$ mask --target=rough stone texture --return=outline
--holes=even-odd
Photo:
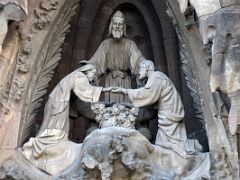
[[[162,1],[157,0],[145,1],[124,0],[118,1],[108,1],[82,0],[76,15],[71,22],[72,26],[63,45],[64,36],[57,36],[54,40],[53,35],[64,33],[60,27],[68,28],[67,24],[59,21],[60,19],[70,21],[67,17],[68,11],[63,7],[67,7],[64,0],[60,1],[48,0],[39,2],[34,0],[29,2],[29,15],[16,31],[16,25],[11,23],[4,45],[3,55],[0,59],[1,66],[0,71],[1,75],[0,80],[1,103],[0,112],[0,144],[1,148],[15,148],[35,133],[42,121],[41,113],[39,113],[39,108],[45,104],[42,98],[48,87],[48,92],[58,83],[61,78],[78,66],[78,61],[91,56],[107,33],[109,18],[114,10],[120,9],[129,14],[129,19],[136,18],[131,22],[138,22],[142,24],[138,25],[134,24],[137,29],[132,28],[132,38],[136,36],[135,40],[146,56],[154,59],[158,69],[168,74],[176,86],[179,92],[183,97],[184,105],[187,110],[186,121],[187,130],[190,137],[198,137],[202,143],[207,148],[209,142],[210,150],[213,154],[213,175],[215,174],[216,179],[231,177],[232,173],[231,167],[237,172],[237,158],[233,154],[237,155],[236,137],[231,137],[226,131],[228,128],[226,124],[227,120],[222,110],[225,109],[226,102],[213,97],[208,85],[210,72],[208,55],[206,52],[206,48],[201,46],[201,39],[196,26],[187,29],[185,26],[188,22],[181,16],[178,4],[172,1],[167,1],[172,13],[173,21],[176,26],[178,37],[176,35],[175,31],[165,11],[167,9],[166,4]],[[56,70],[55,75],[49,88],[48,84],[53,75],[52,70],[56,67],[57,63],[53,65],[48,76],[43,77],[45,86],[38,86],[49,58],[49,57],[58,56],[56,61],[60,60],[59,52],[59,48],[62,44],[64,50],[62,54],[61,63]],[[186,47],[187,57],[187,68],[183,74],[180,69],[180,64],[178,50],[178,38],[180,43]],[[72,140],[80,141],[84,139],[85,132],[78,133],[78,131],[84,127],[84,131],[91,126],[87,119],[85,124],[83,123],[79,126],[73,125]],[[208,141],[204,131],[198,129],[199,126],[204,127],[200,121],[201,117],[193,118],[200,113],[203,116],[207,127]],[[239,3],[237,0],[220,0],[221,6],[225,7]],[[222,165],[230,159],[235,159],[235,164],[228,164],[223,166],[225,174],[221,174]],[[148,126],[152,127],[152,132],[156,131],[156,120]],[[46,49],[54,49],[51,47],[56,47],[56,52],[50,52]],[[36,89],[43,90],[40,94],[36,93]],[[67,5],[71,6],[72,1],[68,1]],[[56,43],[56,39],[60,40],[57,47]],[[197,122],[193,123],[193,119],[198,119]],[[194,92],[199,95],[195,98]],[[199,82],[192,86],[191,83]],[[224,163],[214,164],[219,161]],[[79,124],[74,118],[75,124]],[[28,122],[29,118],[34,121]],[[141,37],[145,37],[143,42]],[[0,160],[4,156],[0,155]],[[190,83],[190,92],[188,89]],[[7,154],[4,150],[3,154]]]
[[[110,179],[116,170],[114,166],[114,161],[120,158],[120,162],[133,172],[132,174],[119,172],[115,178],[131,178],[135,179],[151,177],[154,178],[159,178],[158,172],[160,165],[163,172],[170,171],[175,176],[190,178],[210,177],[209,172],[210,163],[208,159],[208,154],[201,154],[202,148],[196,140],[188,140],[184,123],[184,108],[180,97],[171,80],[163,73],[155,70],[154,64],[151,60],[147,60],[143,57],[133,41],[126,39],[126,25],[121,12],[117,11],[113,16],[109,29],[112,36],[102,42],[96,53],[90,61],[81,61],[82,66],[64,77],[53,90],[50,95],[44,109],[44,119],[40,129],[36,137],[31,138],[21,147],[21,151],[25,158],[29,160],[34,166],[54,176],[57,176],[67,169],[72,169],[75,165],[75,161],[80,163],[79,172],[83,171],[83,178],[96,178],[94,168],[98,168],[101,172],[101,179]],[[96,115],[93,119],[98,123],[98,127],[102,129],[99,134],[97,129],[91,133],[85,139],[83,144],[77,144],[69,140],[70,123],[69,116],[76,116],[83,115],[87,118],[91,118],[91,113],[82,114],[82,108],[78,108],[80,112],[75,111],[77,105],[71,105],[71,96],[73,92],[80,101],[79,106],[83,106],[88,103],[92,103],[91,108]],[[144,107],[158,103],[158,131],[155,144],[156,146],[156,154],[151,158],[147,156],[155,149],[146,138],[141,138],[133,130],[137,125],[136,119],[138,115],[140,107]],[[125,70],[121,67],[130,67],[132,74],[137,74],[139,81],[147,80],[142,86],[136,89],[132,89],[121,84],[114,86],[114,84],[105,84],[104,88],[91,85],[98,76],[102,74],[107,76],[108,70],[114,70],[120,67],[119,71]],[[103,103],[99,103],[100,96],[101,92],[121,93],[128,96],[132,104],[127,106],[133,106],[131,109],[126,107],[124,99],[120,100],[119,104],[111,105],[105,98]],[[113,61],[123,57],[121,50],[127,50],[132,57],[121,61],[121,66],[116,66],[117,62]],[[143,134],[147,137],[152,133],[146,128],[139,128]],[[191,162],[190,159],[196,159],[196,164]],[[86,169],[89,169],[89,175],[86,175]],[[165,164],[161,159],[170,163]],[[139,146],[146,144],[146,148]],[[190,164],[193,168],[189,169]],[[161,151],[157,150],[159,146]],[[89,136],[94,138],[88,139]],[[182,167],[178,167],[181,163]],[[108,67],[104,66],[107,63]]]
[[[127,30],[128,37],[134,41],[147,59],[153,59],[157,69],[167,74],[173,82],[180,94],[188,94],[182,97],[187,112],[185,116],[187,129],[190,137],[194,138],[198,137],[207,152],[208,146],[205,130],[205,126],[200,121],[192,119],[195,119],[192,97],[189,98],[189,91],[185,84],[186,84],[185,75],[181,76],[181,63],[178,57],[178,50],[177,37],[168,16],[165,11],[167,6],[162,2],[154,1],[152,3],[148,2],[142,2],[132,0],[125,4],[121,1],[108,1],[104,2],[94,1],[82,1],[78,14],[72,19],[70,32],[67,36],[63,48],[62,58],[55,72],[55,75],[50,85],[49,92],[53,89],[56,84],[67,74],[78,67],[78,63],[80,60],[89,59],[94,53],[102,40],[106,38],[108,33],[108,24],[110,20],[109,18],[115,9],[119,9],[126,14]],[[154,141],[157,129],[150,124],[153,135],[154,136],[153,143]],[[39,124],[41,124],[41,114],[40,112],[37,118]],[[84,139],[81,137],[73,137],[73,139]],[[156,119],[151,122],[156,126]],[[78,133],[74,132],[72,133],[76,135]],[[199,129],[200,126],[204,128]]]
[[[239,1],[220,1],[210,1],[208,5],[209,12],[203,15],[201,9],[207,9],[202,1],[189,1],[193,7],[198,17],[198,22],[192,22],[185,34],[192,34],[193,31],[200,36],[204,45],[205,45],[204,49],[209,49],[207,52],[211,58],[207,62],[210,67],[210,71],[207,79],[206,79],[210,86],[211,91],[214,92],[213,97],[214,104],[210,106],[213,116],[220,120],[215,122],[216,126],[218,127],[217,131],[221,136],[220,140],[225,147],[223,151],[227,155],[223,158],[228,158],[233,169],[231,172],[235,179],[239,179],[239,171],[238,154],[237,150],[238,142],[236,141],[238,134],[237,132],[239,123],[239,94],[238,92],[240,87],[239,82],[239,72],[240,74],[238,57],[239,35],[238,29],[239,25]],[[189,16],[194,16],[191,7],[188,7],[187,1],[179,1],[180,8],[185,17],[185,21],[189,21]],[[227,106],[229,109],[229,102],[231,103],[230,108],[228,113],[226,112]],[[211,145],[211,136],[209,133],[210,147]],[[223,93],[229,97],[227,98],[222,95]],[[194,40],[189,38],[188,40],[194,42]],[[175,20],[177,20],[176,16],[172,14],[172,17],[175,16]],[[180,31],[179,35],[185,33]],[[179,21],[174,23],[178,25]],[[218,8],[214,7],[218,4]],[[199,27],[199,31],[195,28]],[[171,8],[174,6],[171,3]],[[187,24],[190,22],[184,22]],[[226,169],[228,169],[226,165]]]
[[[54,176],[50,176],[36,168],[25,159],[19,151],[7,150],[1,152],[0,178],[3,179],[9,178],[14,179],[44,179],[48,180],[55,179],[75,179],[79,180],[86,179],[101,179],[105,180],[132,179],[165,179],[169,180],[181,178],[184,179],[209,179],[210,175],[209,173],[210,161],[208,153],[191,156],[186,155],[184,159],[179,158],[179,155],[169,150],[153,145],[143,136],[137,131],[119,127],[111,128],[106,128],[92,132],[84,141],[82,147],[82,152],[79,156],[79,159],[74,162],[73,166],[67,169],[61,173]]]

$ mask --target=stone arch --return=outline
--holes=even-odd
[[[104,37],[108,25],[109,19],[114,10],[123,8],[125,4],[130,4],[138,10],[142,16],[148,28],[151,44],[153,48],[153,58],[157,65],[158,69],[168,74],[180,92],[185,88],[183,75],[180,71],[180,64],[178,56],[178,50],[176,34],[165,12],[166,7],[163,2],[147,1],[130,0],[110,1],[91,1],[83,0],[80,4],[80,8],[78,9],[78,13],[71,22],[71,26],[70,33],[68,33],[65,41],[63,47],[62,57],[59,65],[55,70],[55,74],[48,88],[48,92],[50,92],[60,79],[77,67],[79,61],[85,59],[87,56],[86,49],[88,49],[89,45],[94,40],[89,37],[96,33],[96,27],[101,27],[100,38],[94,41],[95,45],[91,47],[92,51],[97,48],[98,45]],[[41,115],[35,120],[41,125]],[[190,100],[184,99],[188,103],[188,107],[192,108]],[[45,103],[43,102],[40,110],[43,110],[43,106]],[[159,8],[163,9],[159,12]],[[101,24],[95,24],[99,22]],[[188,117],[192,119],[192,116]],[[161,49],[161,52],[158,50]]]
[[[17,110],[18,115],[15,120],[18,127],[13,127],[17,134],[14,141],[18,142],[11,146],[19,146],[31,136],[35,135],[37,129],[36,124],[36,117],[39,112],[41,105],[44,100],[44,95],[46,94],[49,83],[53,76],[56,67],[61,57],[61,47],[64,41],[66,33],[70,27],[69,23],[72,17],[76,12],[76,10],[79,5],[80,0],[72,0],[68,1],[62,0],[57,2],[43,0],[36,3],[36,7],[30,10],[31,15],[21,27],[22,45],[21,50],[18,56],[17,64],[23,62],[29,68],[25,75],[19,75],[18,69],[17,67],[13,78],[23,77],[23,88],[22,95],[18,102],[13,102],[13,107],[20,109],[20,114]],[[49,9],[44,8],[48,4]],[[6,137],[11,137],[12,136],[7,134]]]

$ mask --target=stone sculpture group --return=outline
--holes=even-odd
[[[98,3],[75,0],[0,0],[0,147],[0,178],[27,179],[101,179],[105,180],[132,179],[187,179],[239,179],[239,163],[240,87],[240,24],[240,0],[204,0],[128,1],[108,1],[94,0]],[[104,35],[108,35],[107,39],[103,40],[94,54],[89,59],[85,60]],[[59,73],[69,73],[55,87],[49,86],[51,80],[54,83],[58,81]],[[110,19],[109,34],[106,33],[106,22]],[[197,139],[189,139],[188,137],[198,137],[204,147],[203,150]],[[78,11],[78,17],[70,23],[71,17]],[[69,60],[69,66],[62,71],[61,67]],[[175,27],[171,27],[167,14],[169,15]],[[47,100],[48,87],[53,89]],[[183,103],[178,92],[179,88],[183,95]],[[148,61],[143,54],[154,57]],[[79,67],[72,72],[80,58]],[[187,122],[188,135],[186,131],[184,117]],[[119,9],[126,12],[127,23],[124,15]],[[187,108],[186,115],[182,102]],[[180,71],[179,61],[183,67]],[[91,17],[87,17],[92,9]],[[71,33],[66,37],[68,29]],[[40,115],[44,107],[44,115]],[[90,43],[96,37],[96,42]],[[57,73],[53,77],[54,69]],[[71,47],[67,47],[70,41]],[[174,51],[171,55],[172,47]],[[71,56],[67,55],[71,51]]]
[[[209,177],[209,158],[207,153],[201,153],[201,146],[197,140],[191,140],[187,138],[185,126],[183,121],[184,115],[184,108],[180,97],[176,89],[170,79],[164,74],[155,70],[153,62],[144,58],[134,42],[124,37],[126,33],[125,28],[124,15],[118,10],[113,16],[110,26],[110,37],[102,43],[93,57],[88,61],[81,61],[82,66],[62,79],[50,94],[44,110],[44,119],[41,128],[36,137],[30,138],[30,140],[21,147],[21,151],[24,157],[30,161],[33,165],[55,177],[64,177],[73,176],[82,179],[99,179],[100,177],[104,180],[119,178],[126,179],[159,179],[163,178],[168,179],[178,178],[179,177],[188,179],[205,178]],[[100,129],[95,130],[86,137],[82,144],[78,144],[68,140],[70,127],[69,119],[70,99],[72,91],[81,101],[91,103],[91,109],[96,114],[95,120],[98,124]],[[140,108],[155,104],[158,111],[158,132],[156,138],[155,145],[151,144],[148,139],[135,129],[135,123]],[[136,89],[131,88],[131,79],[128,70],[133,74],[137,74],[140,80],[148,79],[143,87]],[[91,85],[91,82],[96,78],[100,79],[103,74],[106,75],[104,88]],[[105,98],[106,102],[100,102],[100,95],[105,92]],[[112,106],[106,107],[107,102],[115,102]]]

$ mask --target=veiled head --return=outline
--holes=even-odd
[[[94,80],[96,77],[96,68],[93,64],[89,63],[86,61],[82,61],[79,63],[84,64],[83,66],[79,68],[79,71],[83,72],[86,76],[90,82]]]

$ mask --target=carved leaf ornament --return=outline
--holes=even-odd
[[[61,14],[56,25],[55,24],[54,29],[50,29],[52,36],[47,42],[45,42],[44,47],[41,51],[41,56],[39,60],[42,64],[41,68],[36,84],[33,96],[32,97],[31,104],[29,108],[30,109],[24,125],[23,134],[22,140],[24,141],[31,136],[32,133],[36,132],[37,128],[35,125],[35,118],[38,113],[44,98],[43,97],[47,92],[47,88],[54,74],[54,71],[58,64],[61,58],[61,53],[62,49],[61,47],[64,42],[66,33],[70,27],[69,23],[71,18],[75,13],[78,6],[80,0],[66,0],[66,1],[61,10]],[[41,8],[46,12],[51,10],[55,10],[56,1],[49,0],[40,4],[44,7],[49,7],[45,5],[49,2],[52,8]],[[39,25],[38,25],[37,27],[43,27]]]

